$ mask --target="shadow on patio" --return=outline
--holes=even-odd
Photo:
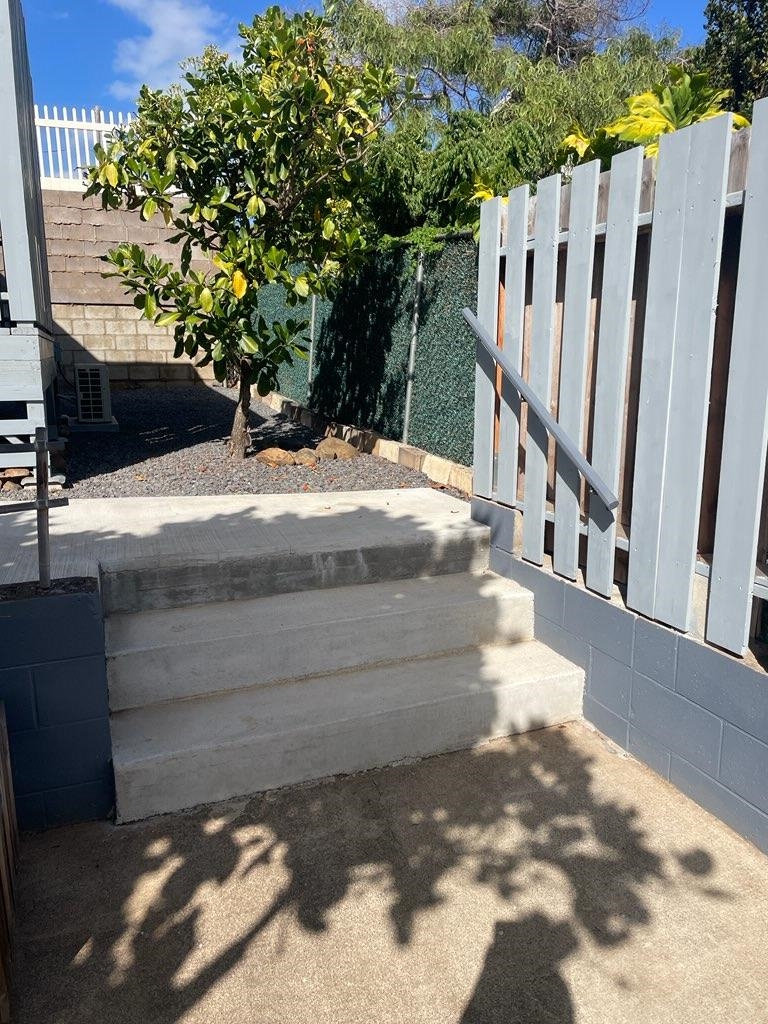
[[[681,986],[670,998],[681,1007],[698,996],[691,956],[708,963],[707,934],[735,915],[734,896],[717,887],[715,860],[673,821],[681,806],[694,821],[707,817],[642,769],[603,750],[601,742],[576,726],[534,733],[467,752],[126,826],[82,826],[29,839],[25,847],[17,949],[18,1023],[55,1022],[328,1021],[558,1022],[599,1018],[576,1013],[583,1002],[605,1007],[604,1020],[685,1019],[637,1012],[652,994],[643,990],[656,971]],[[617,775],[638,782],[645,792],[616,799]],[[661,797],[673,804],[639,813],[633,799]],[[726,971],[727,927],[716,949]],[[676,942],[675,963],[663,964]]]
[[[646,769],[608,749],[600,738],[577,723],[458,753],[121,826],[97,823],[31,836],[23,843],[16,940],[16,1024],[159,1024],[331,1022],[395,1024],[545,1024],[698,1021],[705,1006],[708,1020],[758,1024],[768,927],[765,900],[768,865],[757,852]],[[142,537],[128,525],[93,522],[93,556],[117,551],[127,565],[142,552],[156,561],[203,549],[219,564],[235,549],[255,559],[282,546],[294,555],[314,548],[322,514],[261,514],[252,506],[227,513],[193,504],[189,514],[155,526],[141,516]],[[437,500],[428,492],[399,492],[391,509],[356,511],[327,502],[325,530],[340,550],[428,530],[429,508],[397,513],[397,502]],[[61,520],[54,539],[65,551],[83,538]],[[434,543],[409,566],[408,575],[434,569]],[[483,653],[478,651],[476,688],[483,698]],[[484,713],[489,724],[499,713],[489,692]]]

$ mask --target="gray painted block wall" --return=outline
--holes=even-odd
[[[19,828],[32,829],[108,817],[114,807],[114,787],[111,757],[103,619],[99,594],[90,592],[0,602],[0,699],[5,702]]]
[[[763,850],[768,853],[768,677],[730,656],[616,606],[513,555],[514,511],[477,499],[473,503],[473,517],[491,527],[490,569],[520,583],[535,594],[535,636],[585,669],[584,717],[602,732]]]

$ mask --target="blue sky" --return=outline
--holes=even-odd
[[[159,87],[173,80],[180,58],[198,53],[212,40],[225,48],[235,40],[237,23],[250,20],[265,4],[240,0],[23,0],[36,103],[51,106],[99,106],[108,110],[130,110],[142,80]],[[664,25],[682,30],[684,43],[696,43],[703,37],[703,10],[706,0],[652,0],[644,19],[652,29]]]

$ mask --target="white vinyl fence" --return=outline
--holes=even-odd
[[[767,598],[768,528],[764,497],[768,402],[768,99],[755,104],[753,129],[733,134],[730,114],[663,137],[657,161],[644,160],[640,148],[616,156],[610,172],[601,174],[597,162],[577,167],[566,185],[558,174],[539,182],[534,200],[524,186],[482,204],[477,318],[466,312],[478,335],[474,474],[476,495],[522,511],[522,558],[541,566],[551,554],[553,571],[607,597],[616,582],[626,585],[626,605],[647,617],[682,631],[692,629],[695,576],[708,580],[706,640],[741,655],[749,640],[754,597]]]
[[[131,113],[103,111],[98,108],[90,110],[63,107],[63,108],[43,106],[42,110],[35,104],[35,122],[38,156],[41,173],[41,183],[44,188],[82,189],[86,169],[95,163],[94,150],[95,144],[104,142],[115,128],[129,123],[132,119]]]

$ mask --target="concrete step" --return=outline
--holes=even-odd
[[[300,592],[294,595],[252,599],[112,616],[106,623],[110,707],[113,711],[328,673],[386,662],[428,656],[487,644],[516,642],[533,638],[533,596],[515,583],[492,574],[464,574]]]
[[[583,672],[535,640],[504,647],[481,648],[456,654],[352,671],[314,679],[119,712],[111,717],[118,820],[129,821],[209,802],[329,776],[381,766],[403,759],[468,747],[486,739],[566,722],[581,717]]]
[[[88,508],[94,522],[83,523],[92,537],[102,516],[123,516],[104,528],[104,538],[86,553],[99,560],[103,606],[107,615],[204,603],[235,600],[366,583],[484,570],[488,564],[488,529],[470,520],[470,504],[430,489],[324,494],[238,496],[174,499],[137,499],[128,507]]]

